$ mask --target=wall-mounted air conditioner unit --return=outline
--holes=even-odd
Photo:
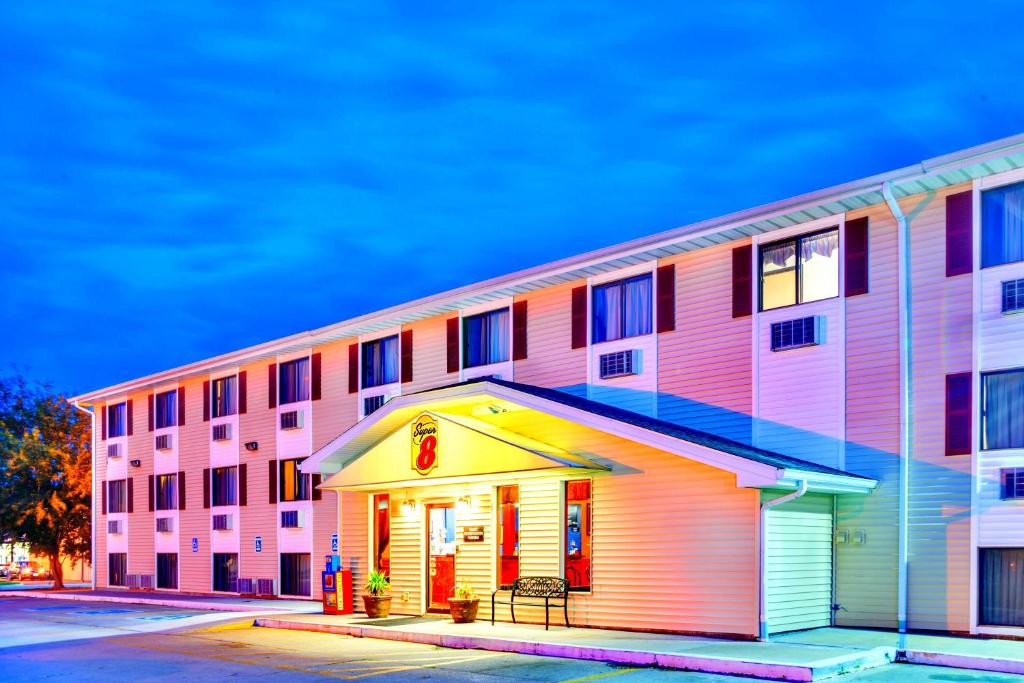
[[[223,423],[219,424],[213,425],[212,430],[212,441],[224,441],[232,439],[231,423]]]
[[[285,430],[300,429],[304,427],[303,411],[299,410],[283,412],[280,415],[280,429]]]
[[[172,434],[163,434],[155,436],[155,450],[170,450],[172,447]]]
[[[601,379],[607,379],[640,374],[642,369],[641,351],[637,349],[630,349],[599,355],[599,375]]]

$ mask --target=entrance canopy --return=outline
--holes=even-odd
[[[328,476],[323,488],[368,489],[470,480],[500,473],[546,473],[615,469],[609,437],[623,439],[735,473],[738,486],[787,489],[806,481],[808,490],[829,493],[867,493],[878,484],[874,480],[761,449],[551,389],[493,379],[480,379],[394,398],[310,456],[301,466],[304,472],[320,472]]]

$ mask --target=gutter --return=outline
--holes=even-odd
[[[768,641],[768,624],[766,610],[766,556],[767,545],[766,540],[767,522],[767,511],[771,508],[799,498],[806,494],[808,490],[808,484],[806,480],[800,480],[796,491],[770,501],[760,503],[759,563],[759,641]]]
[[[91,491],[95,492],[95,485],[98,441],[96,428],[97,416],[95,410],[91,411],[81,406],[77,400],[70,403],[73,407],[89,416],[91,421]],[[96,528],[96,507],[95,500],[91,500],[90,509],[91,520],[90,554],[91,589],[96,590],[96,547],[94,541],[97,533]]]
[[[894,195],[890,182],[882,183],[882,192],[888,207],[898,226],[898,254],[899,322],[900,335],[899,352],[900,378],[900,441],[898,511],[898,580],[897,617],[900,649],[904,649],[907,629],[909,564],[909,474],[913,443],[912,334],[911,313],[912,309],[910,241],[909,223]]]

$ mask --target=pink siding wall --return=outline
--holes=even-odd
[[[313,403],[313,450],[318,449],[350,427],[357,420],[357,406],[355,394],[348,394],[348,347],[355,339],[347,339],[316,347],[313,351],[321,353],[321,363],[322,399]],[[267,403],[266,390],[266,370],[265,366],[255,371],[263,385],[263,397],[255,410],[270,413],[266,408]],[[250,371],[250,383],[254,374]]]
[[[719,433],[749,443],[751,403],[751,317],[732,318],[732,248],[750,242],[746,240],[692,252],[660,261],[659,265],[676,264],[676,331],[658,334],[659,376],[658,417]]]
[[[127,561],[127,573],[132,574],[146,574],[155,576],[155,529],[154,514],[148,511],[148,476],[154,472],[154,445],[153,434],[148,431],[148,392],[130,395],[133,400],[133,435],[128,437],[128,453],[125,460],[139,459],[142,465],[137,468],[129,465],[127,469],[128,476],[133,480],[133,513],[127,516],[127,530],[130,546]]]
[[[448,373],[446,364],[447,360],[446,349],[446,321],[450,316],[439,316],[409,324],[403,325],[403,330],[413,330],[413,381],[400,386],[402,393],[406,394],[457,382],[459,378],[458,373]]]
[[[275,441],[277,420],[277,411],[268,407],[268,391],[267,360],[239,368],[247,371],[247,413],[239,416],[239,461],[247,463],[248,495],[247,506],[240,508],[240,576],[244,578],[277,578],[279,573],[277,532],[279,524],[277,517],[277,507],[269,502],[269,461],[276,459]],[[259,445],[258,452],[247,451],[243,445],[248,441],[256,441]],[[256,535],[262,535],[262,552],[256,554],[254,540]],[[201,488],[198,502],[201,502]]]
[[[517,382],[555,388],[576,387],[580,389],[572,393],[584,394],[582,387],[587,383],[587,349],[571,349],[571,292],[573,287],[583,285],[585,280],[548,288],[517,297],[515,301],[526,300],[528,304],[527,359],[514,362],[514,378]]]
[[[103,433],[101,422],[104,418],[106,407],[104,403],[93,407],[98,417],[95,423],[97,451],[93,456],[95,477],[92,488],[93,492],[93,506],[96,511],[95,518],[95,526],[92,530],[92,541],[94,548],[95,564],[93,568],[96,587],[108,587],[107,524],[107,516],[102,513],[102,486],[107,477],[106,441],[102,439]]]
[[[186,592],[210,592],[212,587],[210,540],[210,511],[203,508],[203,496],[202,477],[204,468],[210,467],[210,442],[209,425],[202,420],[202,379],[193,379],[182,382],[186,389],[186,425],[179,429],[179,453],[178,470],[186,472],[186,510],[179,512],[179,590]],[[191,538],[198,537],[200,552],[192,553]]]

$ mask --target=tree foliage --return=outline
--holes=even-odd
[[[91,473],[91,422],[88,416],[75,408],[61,395],[53,393],[48,387],[31,385],[20,377],[0,378],[0,531],[12,540],[27,542],[33,553],[49,556],[55,589],[63,587],[61,560],[65,558],[80,561],[88,559],[90,544]]]

